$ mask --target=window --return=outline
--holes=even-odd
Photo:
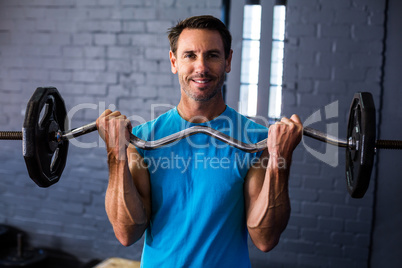
[[[243,32],[242,48],[241,63],[240,90],[239,112],[245,115],[251,116],[255,116],[257,111],[256,106],[258,87],[259,64],[260,56],[260,41],[261,19],[261,5],[244,5]]]
[[[229,75],[227,85],[226,100],[229,105],[238,109],[239,112],[249,117],[268,117],[274,120],[280,117],[281,113],[281,104],[283,69],[284,43],[286,8],[286,0],[248,0],[244,2],[240,1],[231,1],[231,6],[230,17],[236,19],[231,19],[229,26],[233,36],[233,45],[234,53],[232,61],[232,71]],[[241,48],[241,53],[235,50]],[[237,22],[239,17],[242,23]]]
[[[270,85],[269,94],[268,117],[274,119],[280,118],[281,114],[282,94],[283,69],[284,49],[285,25],[286,9],[285,5],[275,5],[273,13],[273,24],[272,45],[271,64]]]

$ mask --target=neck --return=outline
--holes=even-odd
[[[202,102],[187,98],[182,97],[177,107],[179,113],[182,118],[190,122],[195,123],[202,123],[210,121],[217,117],[225,111],[226,107],[222,95],[218,93],[218,96],[208,101]]]

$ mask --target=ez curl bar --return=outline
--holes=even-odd
[[[64,101],[56,88],[52,87],[38,87],[28,102],[22,131],[0,131],[0,140],[22,140],[23,148],[23,154],[29,175],[36,184],[41,187],[48,187],[58,182],[64,169],[67,159],[69,140],[97,130],[95,122],[67,131],[64,124],[67,114]],[[355,94],[350,107],[347,134],[347,139],[343,140],[306,126],[303,130],[303,135],[346,149],[346,183],[349,194],[354,198],[362,198],[366,192],[369,184],[376,149],[402,149],[402,140],[376,140],[376,123],[374,102],[371,94],[367,92],[361,92]],[[156,149],[194,134],[203,133],[222,141],[236,148],[250,153],[263,150],[267,147],[266,139],[254,144],[244,143],[214,129],[204,126],[194,126],[157,140],[151,141],[145,141],[131,134],[129,142],[139,148],[147,150]]]

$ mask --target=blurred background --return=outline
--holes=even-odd
[[[169,46],[166,31],[179,20],[194,15],[208,14],[216,16],[226,23],[233,35],[233,66],[223,89],[227,104],[247,116],[264,123],[297,113],[305,124],[345,138],[350,104],[355,92],[367,91],[373,94],[377,112],[377,139],[402,139],[402,92],[399,74],[402,68],[401,27],[402,2],[395,0],[290,0],[286,1],[198,0],[1,0],[0,8],[0,130],[21,130],[28,100],[38,86],[54,86],[60,91],[69,112],[70,128],[77,127],[94,121],[106,107],[115,108],[130,116],[135,125],[154,118],[178,103],[180,96],[178,78],[170,73]],[[402,235],[401,152],[387,150],[377,151],[369,188],[363,199],[352,199],[346,190],[344,149],[335,149],[305,137],[295,152],[290,176],[291,219],[277,247],[269,253],[261,253],[250,243],[250,255],[253,267],[402,267]],[[125,249],[115,238],[104,209],[104,197],[108,180],[105,149],[97,134],[93,133],[79,138],[76,144],[70,143],[67,165],[59,182],[48,188],[40,188],[29,178],[22,155],[21,141],[0,141],[0,224],[26,233],[25,243],[34,248],[42,248],[59,252],[57,256],[83,264],[114,257],[141,260],[142,240]],[[331,160],[322,158],[331,151]]]

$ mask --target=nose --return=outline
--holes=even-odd
[[[195,62],[195,72],[198,74],[208,74],[209,72],[209,67],[207,59],[203,56],[199,56]]]

